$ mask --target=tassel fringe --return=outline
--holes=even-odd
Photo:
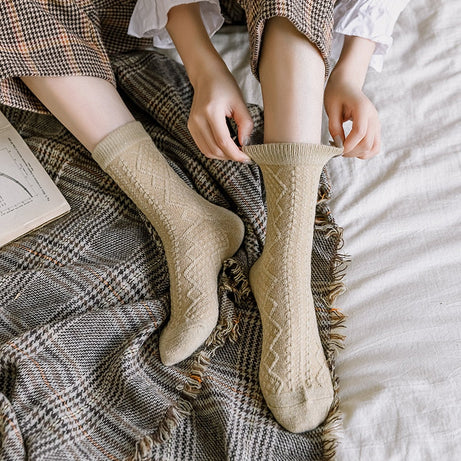
[[[317,204],[315,224],[315,230],[324,234],[325,239],[332,239],[336,250],[330,267],[332,279],[325,297],[329,311],[330,328],[329,339],[326,349],[326,356],[330,369],[334,392],[334,400],[323,426],[322,440],[323,444],[323,461],[332,461],[336,460],[336,451],[339,441],[342,436],[342,414],[339,408],[339,380],[335,372],[335,359],[338,351],[344,347],[345,336],[339,332],[345,327],[345,315],[333,306],[337,297],[344,293],[346,289],[343,279],[350,260],[350,256],[339,252],[344,246],[343,229],[336,224],[330,214],[327,203],[330,198],[330,189],[326,184],[321,182]],[[328,177],[326,168],[323,173]]]
[[[238,339],[238,319],[225,319],[216,327],[205,343],[206,347],[195,356],[189,376],[186,379],[186,384],[177,387],[187,399],[191,400],[196,399],[201,390],[203,377],[212,357],[217,349],[223,346],[227,340],[234,342]],[[125,461],[151,461],[153,454],[153,450],[155,446],[165,443],[171,436],[183,418],[189,416],[193,410],[192,403],[184,398],[179,398],[177,402],[168,409],[164,418],[160,424],[158,430],[153,434],[145,436],[137,442],[134,455]],[[229,264],[234,268],[232,270],[238,272],[238,268],[233,267],[238,264],[234,261]]]

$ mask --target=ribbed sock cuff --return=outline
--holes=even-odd
[[[152,140],[149,135],[145,130],[140,122],[136,121],[132,121],[118,128],[111,132],[99,142],[92,153],[93,157],[103,170],[116,158],[123,152],[143,140]]]
[[[287,165],[324,165],[330,158],[342,155],[343,149],[319,144],[301,143],[269,143],[265,144],[252,145],[243,147],[243,152],[247,154],[250,158],[258,164]]]

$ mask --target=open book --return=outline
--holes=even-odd
[[[24,141],[2,113],[0,113],[0,247],[24,234],[45,224],[68,212],[71,208],[62,194],[35,157]]]

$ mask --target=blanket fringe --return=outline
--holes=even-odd
[[[156,433],[152,435],[147,435],[138,441],[135,448],[135,452],[133,456],[127,459],[127,461],[150,461],[152,458],[154,446],[164,443],[171,437],[172,433],[180,423],[180,420],[191,413],[192,407],[191,403],[183,399],[179,399],[177,403],[169,407],[163,420],[162,420]]]
[[[228,258],[223,265],[223,275],[222,279],[223,285],[223,289],[232,293],[235,297],[237,304],[241,304],[243,300],[249,297],[252,293],[250,288],[248,274],[244,271],[242,267],[235,258]]]
[[[227,340],[234,342],[238,339],[238,328],[239,318],[225,319],[219,323],[205,343],[206,347],[197,354],[194,359],[189,376],[187,376],[185,384],[177,387],[185,397],[191,400],[197,398],[202,386],[202,380],[205,372],[208,367],[212,357],[216,350],[224,345]],[[154,447],[168,441],[174,431],[180,423],[181,419],[191,414],[193,408],[192,403],[184,398],[179,398],[177,402],[168,408],[165,418],[161,422],[157,431],[153,434],[145,436],[137,442],[134,455],[126,460],[128,461],[151,461]],[[235,260],[232,266],[238,266]],[[235,280],[243,283],[243,279]],[[238,268],[234,269],[237,273]]]
[[[343,229],[334,222],[327,207],[327,202],[330,197],[329,190],[320,188],[315,225],[315,230],[321,232],[325,239],[334,239],[336,251],[331,263],[331,274],[333,279],[328,288],[326,299],[329,310],[330,330],[328,343],[326,349],[326,354],[330,367],[334,393],[334,401],[323,426],[322,440],[323,444],[323,461],[333,461],[336,457],[336,451],[342,432],[342,414],[339,407],[339,398],[338,394],[339,380],[335,373],[335,360],[338,350],[344,347],[345,335],[340,334],[340,329],[345,328],[345,315],[336,308],[332,307],[337,297],[347,291],[343,279],[350,259],[348,255],[339,252],[343,247],[344,243],[343,236]]]
[[[338,386],[338,380],[335,378],[334,385],[335,393],[336,397],[332,407],[323,427],[323,460],[328,461],[334,461],[336,457],[336,451],[338,444],[338,440],[342,435],[342,415],[339,406],[339,399],[337,398]]]

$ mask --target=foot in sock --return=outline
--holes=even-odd
[[[312,242],[319,181],[322,168],[330,158],[341,154],[341,149],[313,144],[291,143],[250,145],[243,150],[261,167],[266,191],[268,219],[265,245],[261,256],[250,270],[250,282],[261,316],[263,331],[263,341],[259,377],[262,393],[276,420],[289,431],[298,433],[313,429],[325,419],[332,403],[334,394],[330,376],[319,335],[310,283]]]
[[[223,261],[235,253],[243,240],[244,226],[239,217],[227,209],[212,204],[186,185],[171,168],[139,122],[130,122],[107,135],[94,149],[93,156],[98,163],[115,181],[152,223],[163,243],[170,277],[171,313],[169,321],[161,333],[159,344],[161,361],[166,365],[173,365],[189,357],[208,337],[217,324],[219,309],[217,294],[217,280]]]

